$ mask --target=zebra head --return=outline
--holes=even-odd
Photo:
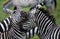
[[[29,17],[30,17],[35,20],[35,16],[36,12],[40,11],[38,9],[42,8],[42,4],[38,4],[30,8]]]
[[[24,11],[14,10],[13,14],[12,12],[11,14],[12,22],[16,24],[17,23],[21,22],[22,21],[26,18],[27,15],[22,12]]]
[[[23,28],[26,30],[30,30],[31,28],[36,26],[35,22],[36,20],[35,15],[37,8],[41,8],[43,6],[39,4],[36,5],[32,7],[31,8],[29,13],[27,14],[29,15],[28,18],[30,19],[23,24]]]

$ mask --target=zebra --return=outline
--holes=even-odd
[[[36,35],[38,35],[39,34],[38,27],[31,28],[31,29],[25,32],[24,31],[22,32],[22,29],[21,30],[19,29],[17,30],[17,27],[15,26],[13,28],[10,29],[10,28],[8,28],[9,30],[8,31],[6,30],[1,33],[0,34],[1,35],[1,39],[11,39],[12,38],[12,39],[15,39],[15,38],[13,38],[14,35],[16,37],[16,35],[15,34],[17,34],[18,35],[19,32],[20,37],[19,39],[21,38],[21,39],[28,39]],[[10,20],[11,19],[11,16],[5,19],[4,21],[1,21],[5,23],[5,26],[7,24],[8,25],[9,24],[10,26],[7,26],[7,27],[11,27],[10,23],[12,22]],[[25,25],[25,26],[28,25],[28,23],[24,24],[23,26]],[[26,38],[23,38],[23,36],[26,36]],[[0,23],[4,25],[3,23]],[[15,33],[16,31],[17,33]],[[11,38],[10,36],[12,36]],[[16,39],[18,39],[17,37]],[[0,31],[1,32],[1,30]],[[14,30],[16,30],[14,31]],[[13,34],[11,35],[11,34]],[[25,34],[23,35],[23,34]],[[4,21],[5,21],[5,22]],[[29,21],[30,22],[30,21]],[[7,29],[7,28],[6,28]],[[10,31],[9,30],[10,30]],[[12,30],[13,30],[13,31]],[[24,32],[24,33],[23,33]],[[15,34],[14,34],[15,33]],[[21,36],[22,36],[22,37]]]
[[[35,36],[36,35],[40,36],[39,35],[39,31],[37,26],[32,19],[27,20],[24,24],[23,22],[23,29],[26,30],[27,30],[26,35],[26,39],[28,39]]]
[[[11,23],[10,22],[10,20],[8,20],[9,22],[11,26],[10,30],[8,27],[10,26],[8,26],[8,22],[4,20],[1,24],[0,22],[0,27],[1,33],[4,33],[0,35],[2,36],[3,34],[5,37],[5,33],[10,31],[12,27],[12,30],[15,25],[17,29],[19,29],[19,27],[22,27],[20,26],[16,26],[16,24],[20,22],[25,19],[26,16],[22,15],[23,14],[19,11],[17,10],[11,11],[13,10],[7,10],[7,13],[8,11],[11,15]],[[0,37],[2,38],[0,39],[4,39],[5,38]],[[5,39],[8,39],[6,37]],[[26,14],[25,13],[25,15],[26,15]],[[15,29],[15,28],[14,27],[14,29]],[[9,29],[9,30],[8,31],[8,29]],[[11,34],[11,33],[10,32],[10,34]],[[17,27],[18,27],[18,28],[17,28]]]
[[[53,6],[50,5],[54,5],[55,9],[57,6],[57,1],[55,0],[8,0],[3,6],[3,11],[7,10],[11,10],[8,8],[11,7],[13,4],[14,8],[17,7],[19,9],[17,10],[23,11],[23,9],[21,9],[25,6],[26,7],[31,7],[37,4],[37,3],[41,3],[46,6],[47,10],[50,12],[51,11],[51,7]],[[34,1],[34,2],[33,3],[33,1]]]
[[[10,25],[11,24],[11,20],[10,20],[11,19],[11,16],[10,16],[4,20],[0,22],[0,32],[4,32],[9,30],[9,27],[12,27]],[[9,27],[8,26],[9,26]]]
[[[10,16],[4,20],[0,22],[0,39],[2,39],[6,38],[8,33],[7,33],[9,30],[11,26],[10,23],[11,25],[11,16]]]
[[[26,33],[26,39],[28,39],[35,36],[36,35],[38,35],[39,39],[40,38],[39,36],[39,32],[38,27],[34,27],[27,32]]]
[[[40,6],[37,5],[32,7],[30,10],[30,15],[31,13],[30,17],[32,14],[35,18],[36,24],[37,24],[39,28],[40,38],[43,39],[60,39],[60,26],[57,26],[56,21],[55,23],[55,19],[52,14],[51,16],[47,10],[43,10],[45,9],[43,8],[42,7],[39,3]]]
[[[28,26],[28,23],[24,23],[24,24],[20,22],[20,23],[18,22],[18,19],[15,18],[17,17],[17,14],[21,13],[22,16],[20,16],[20,17],[23,17],[21,19],[23,18],[24,19],[26,18],[27,19],[26,17],[28,16],[26,14],[24,14],[25,12],[22,12],[23,11],[19,12],[16,10],[14,12],[10,10],[7,10],[7,12],[9,12],[11,14],[11,18],[15,20],[12,20],[11,28],[9,29],[9,31],[8,31],[8,36],[6,38],[2,36],[5,36],[6,32],[3,33],[3,34],[1,34],[1,37],[2,39],[28,39],[28,38],[32,37],[40,32],[38,31],[38,27],[34,27],[34,28],[32,28],[32,29],[27,31],[21,28],[23,26],[23,27],[27,25]],[[22,21],[23,22],[26,20]],[[19,26],[18,24],[20,24]],[[21,24],[23,24],[22,26]],[[30,21],[27,21],[30,22]],[[26,15],[24,16],[24,15]],[[15,8],[16,9],[16,8]],[[16,14],[17,13],[17,14]],[[16,15],[15,15],[16,14]],[[18,16],[19,17],[19,16]],[[26,37],[26,38],[25,37]]]

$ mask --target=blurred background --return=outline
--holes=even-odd
[[[55,17],[56,21],[56,24],[60,25],[60,0],[57,0],[57,9],[56,10],[52,9],[52,13],[51,14]],[[0,0],[0,21],[1,21],[8,17],[10,15],[8,15],[3,12],[3,8],[2,7],[5,2],[9,0]],[[28,12],[30,8],[31,7],[27,7],[23,8],[26,12]],[[32,39],[39,39],[38,36],[33,36],[35,37],[31,38]]]

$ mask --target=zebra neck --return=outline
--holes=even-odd
[[[26,32],[28,32],[21,27],[23,25],[13,24],[13,28],[14,27],[18,30],[25,33]]]
[[[37,17],[38,21],[38,25],[40,25],[40,34],[43,35],[47,34],[47,32],[49,32],[52,28],[54,24],[52,20],[48,18],[50,17],[46,16],[43,12],[40,12]]]
[[[16,26],[13,26],[13,31],[14,35],[18,38],[23,38],[25,36],[25,32],[23,32],[20,30],[21,29]]]

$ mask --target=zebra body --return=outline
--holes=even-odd
[[[39,32],[38,27],[35,27],[33,28],[27,32],[26,33],[26,39],[28,39],[36,35],[40,36],[39,35]]]
[[[29,25],[32,26],[32,25],[30,25],[30,23],[28,23],[28,22],[31,22],[31,21],[27,21],[27,23],[23,24],[23,27],[25,26],[25,27],[27,27],[26,29],[25,28],[24,29],[21,29],[15,25],[15,26],[12,27],[11,29],[12,31],[9,31],[10,32],[9,35],[13,36],[11,37],[9,36],[9,38],[12,38],[12,37],[16,39],[28,39],[36,35],[39,35],[39,30],[38,30],[38,27],[35,26],[35,27],[31,28],[26,26],[29,26]],[[27,28],[29,29],[26,31]],[[10,34],[10,33],[12,33]],[[30,28],[30,29],[29,28]],[[25,30],[24,30],[25,29]]]
[[[0,32],[4,32],[9,30],[9,27],[12,27],[8,25],[10,25],[11,21],[11,16],[9,17],[4,20],[0,22]]]
[[[52,16],[48,13],[48,11],[44,10],[44,8],[42,8],[41,7],[39,8],[39,5],[38,8],[37,7],[33,7],[30,12],[35,16],[36,22],[39,28],[39,32],[40,32],[41,39],[60,39],[60,27],[56,25],[55,21],[52,15]],[[34,12],[32,13],[33,10]],[[36,5],[37,6],[37,5]],[[34,10],[35,10],[35,11]],[[34,14],[33,13],[34,13]]]
[[[0,38],[2,39],[6,39],[8,34],[9,29],[10,31],[11,25],[11,16],[10,16],[4,20],[0,22]]]

